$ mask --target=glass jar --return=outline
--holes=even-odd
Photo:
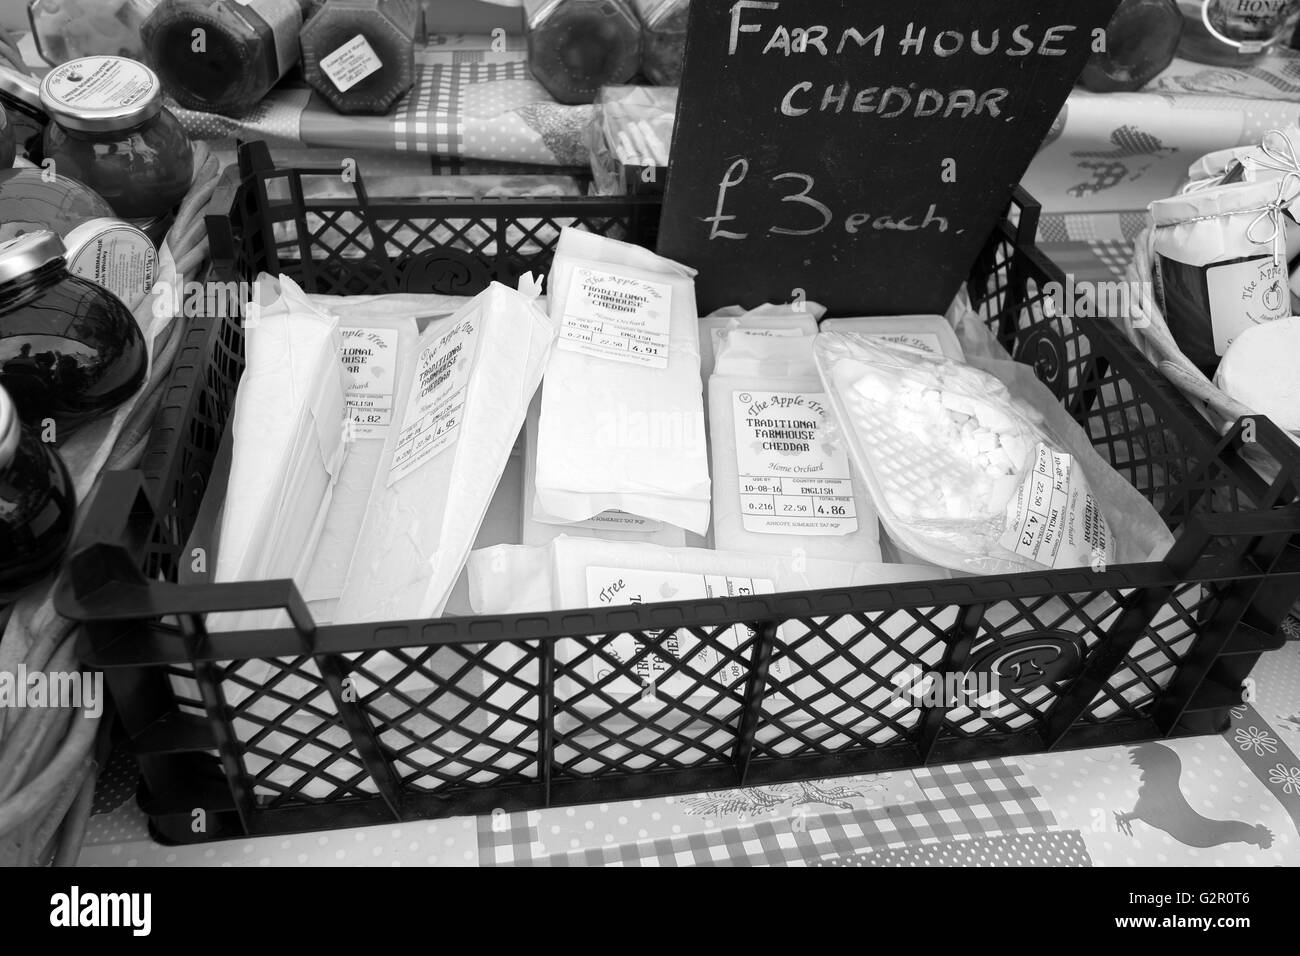
[[[6,110],[0,104],[0,170],[8,169],[12,167],[17,154],[13,128],[10,124]]]
[[[83,57],[95,55],[117,55],[142,60],[144,50],[140,35],[142,25],[158,0],[31,0],[28,10],[34,40],[41,57],[50,65],[58,65]]]
[[[52,233],[40,230],[0,244],[0,386],[8,390],[20,417],[28,424],[43,428],[47,419],[55,422],[58,441],[88,420],[119,405],[137,392],[146,378],[148,362],[147,349],[140,330],[126,306],[106,289],[67,271],[62,240]]]
[[[1190,60],[1219,66],[1238,67],[1250,65],[1260,60],[1276,45],[1286,43],[1295,24],[1295,18],[1300,6],[1297,0],[1177,0],[1186,24],[1178,55]]]
[[[23,590],[43,579],[55,569],[71,540],[75,513],[75,493],[71,479],[62,461],[50,446],[39,439],[37,430],[22,425],[10,396],[0,387],[0,605],[10,602]]]
[[[76,180],[57,174],[51,179],[47,170],[29,167],[0,170],[0,242],[35,231],[49,230],[63,237],[84,221],[114,216],[111,207],[92,190]]]
[[[108,202],[119,218],[138,219],[164,215],[184,198],[192,182],[193,148],[178,120],[163,106],[162,87],[156,74],[145,65],[123,57],[100,56],[78,59],[49,71],[40,85],[41,102],[52,121],[46,128],[43,144],[45,159],[54,160],[56,171],[83,181]]]
[[[637,13],[642,26],[642,71],[652,83],[662,86],[679,86],[685,54],[686,32],[691,0],[635,0]]]
[[[40,102],[38,82],[28,75],[19,73],[0,62],[0,104],[7,112],[16,147],[19,153],[26,152],[27,158],[37,165],[41,162],[41,144],[44,128],[50,121]]]
[[[239,115],[252,109],[298,61],[302,11],[298,0],[162,0],[141,29],[148,62],[159,75],[168,93],[182,105],[200,111]]]
[[[624,0],[524,0],[529,63],[532,74],[558,102],[566,104],[587,104],[593,102],[601,86],[625,84],[638,72],[640,57],[640,27],[635,15]]]
[[[328,0],[308,20],[301,33],[301,52],[306,81],[340,113],[383,115],[413,86],[415,76],[414,49],[420,10],[416,0]]]

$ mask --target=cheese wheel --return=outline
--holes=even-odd
[[[1215,377],[1215,384],[1230,396],[1249,408],[1272,419],[1280,427],[1292,432],[1300,431],[1300,318],[1290,317],[1260,324],[1247,329],[1234,340],[1224,356]]]

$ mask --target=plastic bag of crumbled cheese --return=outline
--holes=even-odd
[[[1116,530],[1094,493],[1084,466],[1045,429],[1043,416],[991,373],[908,346],[876,341],[857,333],[823,332],[814,344],[817,363],[857,467],[863,475],[889,533],[908,551],[944,567],[980,574],[1012,573],[1053,568],[1106,566],[1117,562]]]

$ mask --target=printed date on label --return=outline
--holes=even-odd
[[[936,204],[931,204],[923,215],[875,214],[857,211],[842,217],[815,196],[816,183],[813,176],[800,172],[784,172],[771,176],[771,183],[787,190],[779,201],[795,205],[788,212],[787,224],[769,226],[765,235],[801,237],[813,236],[836,224],[848,234],[879,232],[912,232],[930,230],[946,233],[950,230],[950,222],[938,213]],[[710,226],[709,240],[720,239],[744,240],[750,237],[751,231],[739,231],[733,228],[723,228],[723,224],[735,222],[739,216],[726,213],[729,191],[741,187],[749,175],[750,163],[745,157],[732,161],[719,183],[714,213],[701,219]]]

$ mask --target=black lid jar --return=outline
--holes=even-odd
[[[109,203],[118,218],[143,219],[164,215],[186,197],[193,174],[193,148],[178,120],[163,105],[162,87],[156,74],[144,64],[119,56],[94,56],[71,61],[48,72],[40,86],[41,104],[52,119],[44,133],[43,154],[56,163],[56,171],[84,182]]]
[[[7,389],[19,415],[27,424],[44,429],[48,420],[54,421],[57,441],[88,420],[119,405],[138,391],[147,376],[148,356],[142,333],[126,306],[105,288],[67,272],[62,241],[52,232],[38,230],[0,244],[0,387]]]
[[[532,74],[558,102],[565,104],[586,104],[594,101],[601,86],[626,84],[637,72],[640,64],[641,41],[640,27],[636,16],[624,0],[524,0],[529,64]]]
[[[75,491],[65,466],[51,447],[39,440],[36,430],[23,425],[9,396],[0,387],[0,605],[13,600],[20,592],[44,578],[56,567],[68,545],[73,531],[75,510]]]

